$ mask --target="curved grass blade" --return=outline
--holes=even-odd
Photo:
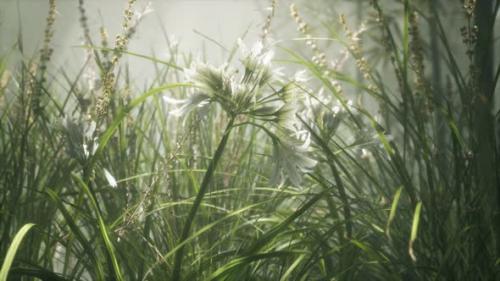
[[[119,281],[123,281],[124,279],[120,268],[118,264],[117,257],[113,243],[111,241],[110,235],[101,213],[97,203],[96,199],[85,182],[78,176],[72,173],[73,178],[83,189],[88,196],[90,200],[91,205],[94,210],[96,214],[102,239],[103,239],[107,251],[108,257],[112,266],[114,278]]]
[[[12,268],[11,273],[12,276],[24,276],[31,277],[43,280],[44,281],[48,280],[53,281],[66,281],[73,280],[73,279],[65,277],[61,275],[48,270],[43,268],[29,268],[20,267],[16,268]]]
[[[281,281],[291,280],[289,278],[292,273],[298,266],[306,256],[303,254],[301,255],[299,255],[299,256],[289,267],[286,272],[285,272],[280,280]]]
[[[415,263],[417,259],[415,255],[413,246],[416,239],[417,238],[418,230],[420,219],[422,204],[422,202],[418,202],[415,209],[412,226],[410,239],[409,244],[409,254],[411,258]]]
[[[101,263],[97,258],[94,250],[89,242],[85,237],[83,233],[79,228],[73,217],[64,206],[61,200],[57,194],[52,190],[48,189],[46,192],[50,198],[56,205],[59,210],[62,214],[64,218],[70,229],[84,250],[91,262],[95,267],[96,272],[98,280],[105,280],[105,275],[104,270]]]
[[[169,84],[154,88],[146,92],[132,100],[132,101],[117,113],[117,115],[113,121],[102,135],[99,141],[99,145],[94,156],[94,157],[100,155],[103,151],[112,136],[118,127],[121,122],[131,110],[145,101],[148,97],[159,94],[164,91],[175,88],[186,86],[191,86],[187,83],[175,83],[173,84]]]
[[[117,52],[140,58],[142,58],[148,60],[152,62],[159,63],[170,67],[176,70],[177,70],[181,71],[183,68],[171,62],[164,60],[159,59],[152,56],[145,55],[138,53],[125,50],[121,50],[119,51],[114,48],[100,47],[88,45],[84,45],[78,47],[83,47],[83,48],[112,52]]]
[[[385,231],[387,236],[390,238],[390,226],[395,217],[401,194],[403,187],[400,187],[396,192],[394,196],[390,211],[389,218],[387,222],[386,229]]]
[[[259,251],[263,247],[292,222],[303,214],[324,196],[325,192],[321,192],[314,196],[295,212],[289,216],[283,221],[273,228],[267,232],[243,253],[247,255],[251,255]]]
[[[2,267],[0,271],[0,281],[7,281],[7,279],[9,272],[11,266],[14,260],[14,258],[21,243],[24,237],[35,224],[31,223],[28,223],[23,226],[17,233],[14,238],[8,250],[2,265]]]
[[[216,168],[219,161],[223,153],[229,138],[231,130],[232,130],[235,119],[233,116],[229,121],[225,130],[222,138],[210,162],[201,184],[200,188],[198,192],[191,208],[184,226],[180,237],[179,244],[181,244],[189,237],[189,233],[195,217],[203,199],[207,191],[210,184]],[[181,270],[183,257],[184,257],[184,245],[178,249],[174,259],[174,264],[173,275],[172,280],[176,281],[180,279]]]
[[[255,208],[259,206],[267,203],[273,199],[262,201],[255,204],[249,205],[235,211],[231,212],[225,216],[209,224],[204,226],[191,235],[186,239],[182,242],[178,244],[168,252],[162,256],[160,258],[159,262],[150,267],[147,272],[150,272],[157,266],[162,262],[167,264],[167,259],[174,255],[179,249],[192,241],[196,239],[204,233],[210,230],[229,219],[236,216],[237,218],[241,214],[247,211]],[[147,273],[143,279],[144,280],[149,280],[145,277],[147,277],[149,273]],[[151,212],[149,215],[155,212]]]
[[[206,281],[221,280],[226,280],[224,277],[233,273],[239,269],[239,267],[253,262],[265,259],[288,256],[292,253],[288,251],[277,251],[273,252],[265,253],[251,255],[239,258],[236,258],[214,272]],[[230,277],[229,280],[233,280]]]

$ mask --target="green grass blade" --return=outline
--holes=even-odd
[[[415,209],[412,226],[410,239],[409,244],[409,254],[413,261],[416,262],[416,257],[415,255],[413,246],[415,241],[417,237],[420,220],[421,210],[422,206],[422,202],[418,202]]]
[[[126,54],[131,56],[140,58],[148,60],[155,63],[159,63],[170,67],[176,70],[177,70],[181,71],[183,68],[169,61],[159,59],[155,57],[141,54],[139,53],[134,52],[125,50],[120,50],[119,53]],[[83,48],[96,50],[112,52],[118,51],[114,48],[100,47],[88,45],[83,45],[81,46],[77,46]]]
[[[58,281],[67,281],[74,280],[74,279],[67,277],[65,277],[61,275],[45,269],[36,267],[37,268],[30,268],[19,267],[15,268],[12,268],[11,272],[11,276],[22,276],[36,278],[43,280]]]
[[[236,271],[243,266],[253,262],[265,259],[274,258],[279,257],[288,256],[292,253],[285,251],[275,251],[277,252],[272,252],[252,255],[234,259],[225,265],[214,272],[206,281],[221,280],[228,280],[224,278],[224,277]]]
[[[250,255],[257,252],[269,242],[278,234],[285,228],[289,225],[296,219],[302,215],[318,201],[323,197],[325,193],[323,192],[317,194],[310,199],[302,206],[283,221],[267,232],[255,242],[245,251],[246,255]]]
[[[396,192],[394,196],[390,211],[389,218],[387,222],[386,229],[385,231],[387,236],[390,238],[390,228],[391,224],[394,219],[396,214],[399,201],[403,187],[400,187]]]
[[[383,264],[388,262],[388,258],[368,244],[357,240],[351,240],[351,244],[352,243],[357,247],[363,251],[371,258]]]
[[[280,280],[281,281],[282,281],[291,280],[289,279],[292,273],[298,266],[306,256],[307,255],[301,254],[303,255],[299,255],[296,259],[289,267]]]
[[[95,251],[92,246],[78,226],[76,222],[73,217],[65,207],[59,197],[54,191],[49,189],[45,192],[56,205],[59,210],[62,214],[71,231],[75,236],[78,241],[83,248],[88,257],[91,261],[95,268],[98,280],[105,280],[105,274],[101,262],[97,258]]]
[[[181,243],[180,243],[173,248],[162,256],[160,258],[160,262],[167,262],[167,259],[174,255],[179,249],[199,237],[203,234],[217,226],[219,226],[224,222],[233,217],[239,217],[242,213],[246,212],[266,203],[272,199],[264,201],[244,207],[240,209],[233,211],[229,213],[225,216],[209,224],[204,226],[198,230]],[[162,206],[147,215],[151,215],[154,213],[168,206]],[[152,266],[148,271],[151,272],[159,263]]]
[[[113,243],[111,241],[110,234],[105,223],[97,203],[96,199],[94,195],[90,190],[86,183],[77,175],[73,174],[73,178],[83,189],[88,196],[92,207],[96,214],[99,226],[100,233],[105,245],[111,264],[112,264],[113,274],[116,280],[120,281],[124,280],[122,273],[117,260],[117,257]]]
[[[2,267],[0,271],[0,281],[7,281],[8,274],[18,249],[24,237],[35,224],[31,223],[28,223],[23,226],[17,233],[14,238],[8,250],[2,265]]]
[[[183,243],[189,236],[190,229],[199,208],[211,182],[216,168],[219,161],[223,153],[229,138],[235,120],[233,116],[228,123],[224,132],[221,140],[208,167],[203,179],[199,190],[193,203],[182,231],[179,243]],[[176,281],[180,279],[182,263],[182,261],[184,254],[184,246],[180,247],[175,256],[174,263],[173,277],[172,280]]]
[[[125,117],[137,106],[144,102],[147,98],[161,93],[164,91],[180,87],[186,86],[190,86],[190,84],[184,83],[175,83],[173,84],[169,84],[154,88],[146,92],[132,100],[129,104],[120,110],[117,115],[109,126],[100,138],[98,147],[95,154],[96,156],[101,154],[114,133]]]

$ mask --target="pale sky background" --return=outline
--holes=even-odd
[[[204,56],[209,63],[220,64],[229,54],[220,47],[202,36],[210,37],[229,49],[248,31],[244,41],[250,46],[258,40],[267,15],[267,8],[270,4],[271,0],[137,0],[134,9],[141,12],[151,1],[153,12],[145,16],[128,47],[129,51],[147,55],[154,55],[161,59],[167,58],[168,50],[162,25],[170,38],[179,42],[179,53],[197,56]],[[26,59],[40,54],[36,52],[42,45],[49,5],[49,0],[0,0],[0,54],[5,54],[16,42],[21,29]],[[81,46],[83,42],[83,32],[79,21],[78,0],[56,0],[57,14],[54,28],[55,32],[51,45],[54,49],[51,66],[74,75],[84,63],[85,53]],[[297,26],[289,14],[289,6],[292,2],[297,3],[307,16],[317,15],[309,19],[313,24],[321,25],[320,20],[324,20],[334,10],[353,15],[352,8],[356,7],[358,0],[346,1],[326,0],[279,0],[277,14],[273,21],[271,36],[277,40],[285,40],[281,46],[289,46],[295,44],[301,52],[311,53],[302,41],[292,41],[295,38],[304,36],[296,30]],[[116,35],[120,33],[123,13],[128,0],[85,0],[86,14],[95,45],[100,46],[99,30],[101,26],[106,27],[112,44]],[[143,85],[148,82],[148,77],[154,77],[154,67],[150,61],[129,56],[125,56],[122,62],[129,62],[131,77]],[[324,11],[325,5],[329,1],[333,4],[325,6],[331,11],[317,14],[317,10]],[[312,12],[307,13],[308,6],[319,6]],[[338,55],[337,48],[329,49],[333,56]],[[357,25],[357,20],[352,17],[350,22]],[[16,61],[15,57],[11,56],[11,61]]]
[[[248,30],[245,42],[250,45],[258,39],[267,14],[266,9],[270,0],[138,0],[134,10],[141,11],[151,1],[153,12],[145,16],[129,45],[128,50],[146,55],[154,54],[161,59],[167,58],[168,50],[162,25],[170,38],[179,42],[179,52],[183,54],[191,54],[195,56],[205,54],[208,62],[216,64],[221,63],[228,55],[223,49],[195,32],[196,30],[230,48]],[[0,0],[0,54],[5,55],[16,43],[18,34],[21,29],[26,60],[40,54],[35,51],[41,48],[48,9],[48,0]],[[331,16],[340,13],[345,14],[354,31],[358,28],[361,22],[356,11],[359,0],[344,1],[330,0],[279,0],[278,15],[273,19],[272,38],[286,41],[279,44],[287,47],[295,43],[296,50],[306,55],[312,54],[302,41],[292,41],[302,35],[296,31],[296,26],[289,14],[289,6],[291,2],[296,2],[309,22],[320,27],[312,32],[317,36],[322,36],[321,20],[333,20]],[[51,45],[55,49],[50,68],[61,70],[73,76],[84,63],[85,53],[81,46],[83,35],[79,20],[78,0],[56,0],[58,13],[55,24],[55,35]],[[116,34],[120,33],[123,12],[128,0],[85,0],[90,31],[96,44],[100,46],[99,31],[100,26],[106,27],[112,43]],[[125,55],[124,61],[129,63],[131,78],[135,80],[138,87],[145,85],[155,76],[153,64],[149,61]],[[460,11],[444,9],[443,14],[444,23],[447,29],[453,49],[462,48],[459,26],[461,19]],[[338,43],[326,46],[329,58],[333,59],[340,54]],[[367,17],[373,9],[368,6],[368,1],[363,1],[362,16]],[[12,62],[19,62],[15,56],[8,56]],[[314,9],[307,11],[308,6],[318,6]],[[324,46],[330,42],[323,41]],[[330,1],[332,5],[324,5]],[[318,15],[317,11],[324,11]],[[394,7],[400,9],[400,5]],[[352,63],[348,67],[354,67]]]
[[[150,1],[138,0],[135,6],[136,10],[141,11],[151,1],[153,12],[145,16],[129,45],[129,50],[143,54],[150,55],[154,52],[158,58],[165,58],[168,53],[162,25],[170,38],[179,42],[179,47],[182,52],[197,54],[202,53],[210,54],[209,60],[213,62],[221,62],[226,55],[221,48],[205,39],[193,30],[196,30],[230,48],[248,28],[247,43],[257,40],[265,16],[264,11],[268,1],[264,0],[156,0]],[[30,57],[42,45],[44,28],[48,10],[48,0],[0,0],[0,53],[4,53],[15,44],[19,30],[22,29],[22,34],[26,56]],[[55,50],[52,63],[60,67],[70,67],[75,65],[74,60],[84,62],[83,50],[77,46],[82,44],[83,35],[79,20],[78,0],[57,0],[57,14],[53,44]],[[121,29],[123,11],[126,6],[126,0],[86,0],[86,12],[89,19],[89,26],[94,37],[95,43],[99,43],[99,27],[106,26],[111,42]],[[133,73],[138,79],[148,75],[152,63],[140,59],[127,58],[133,67]]]

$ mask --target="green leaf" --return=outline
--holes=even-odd
[[[12,277],[13,276],[17,276],[13,278],[13,279],[18,280],[14,278],[19,278],[18,276],[24,276],[26,279],[27,277],[36,278],[41,280],[60,281],[67,281],[74,280],[73,278],[62,276],[64,275],[59,274],[43,268],[41,267],[34,266],[32,267],[20,267],[12,268],[10,272]]]
[[[411,233],[411,235],[409,243],[409,254],[413,261],[416,262],[416,255],[415,257],[413,246],[415,241],[417,237],[418,230],[420,219],[421,210],[422,206],[422,202],[418,202],[415,209],[412,226]]]
[[[100,233],[105,245],[108,255],[109,262],[112,266],[114,278],[119,281],[124,280],[121,270],[118,264],[117,257],[114,246],[111,240],[109,230],[108,230],[101,213],[94,195],[91,191],[88,186],[78,175],[72,174],[73,178],[83,189],[88,196],[90,200],[91,205],[94,210],[96,214],[99,226]]]
[[[373,119],[371,123],[371,124],[374,129],[376,129],[377,133],[377,135],[379,139],[383,145],[384,148],[387,153],[392,156],[395,154],[394,148],[391,145],[389,141],[386,136],[384,131],[380,130],[378,125]]]
[[[84,252],[85,252],[92,263],[96,272],[98,280],[105,280],[105,275],[104,270],[101,262],[96,255],[95,250],[90,242],[86,238],[83,232],[79,228],[75,219],[66,208],[63,203],[59,196],[53,190],[49,189],[45,191],[49,197],[56,205],[56,206],[63,216],[68,226],[75,237],[83,248]]]
[[[390,237],[390,226],[395,217],[399,201],[403,187],[400,187],[396,192],[394,196],[390,211],[389,218],[386,227],[386,231],[385,231],[387,236]]]
[[[23,226],[17,233],[14,238],[8,250],[2,265],[2,267],[0,271],[0,281],[7,281],[8,274],[13,261],[19,247],[24,237],[28,232],[35,224],[31,223],[28,223]]]
[[[351,240],[351,244],[352,243],[357,247],[363,251],[372,259],[382,264],[388,263],[389,259],[380,251],[378,251],[371,246],[366,243],[364,243],[361,241],[355,240]]]
[[[250,255],[256,253],[266,245],[270,241],[274,238],[287,227],[296,219],[302,215],[314,205],[318,201],[325,195],[325,192],[322,192],[315,195],[306,202],[299,208],[293,213],[280,223],[275,226],[269,230],[250,246],[245,252],[245,254]]]
[[[289,256],[292,252],[284,251],[275,251],[277,252],[261,253],[247,256],[234,259],[225,265],[216,270],[207,280],[211,281],[216,280],[225,280],[223,277],[227,276],[233,273],[238,272],[241,266],[257,261],[265,259],[269,259],[278,257]]]

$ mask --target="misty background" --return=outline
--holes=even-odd
[[[265,18],[265,7],[268,1],[258,0],[154,0],[152,1],[137,1],[135,9],[138,13],[150,8],[154,10],[143,17],[129,45],[129,51],[149,55],[153,55],[160,59],[169,59],[168,41],[183,53],[189,53],[195,56],[211,55],[206,60],[216,63],[222,61],[227,52],[207,38],[212,39],[229,49],[248,30],[245,41],[250,43],[258,38],[261,26]],[[36,55],[43,42],[43,37],[48,8],[48,1],[34,0],[1,0],[0,5],[0,52],[7,53],[18,41],[18,36],[22,37],[24,54],[27,59]],[[54,37],[52,43],[54,54],[52,64],[70,73],[77,71],[69,67],[79,67],[84,63],[83,34],[79,19],[78,0],[58,0]],[[106,28],[111,46],[113,46],[114,36],[120,33],[123,13],[128,1],[120,0],[103,1],[97,0],[86,0],[85,4],[89,28],[95,42],[99,46],[99,30],[102,26]],[[151,62],[125,55],[124,61],[128,61],[132,77],[139,79],[147,79],[153,72]],[[80,65],[74,64],[80,60]]]
[[[168,45],[176,47],[183,58],[177,61],[180,65],[191,56],[215,64],[220,64],[228,57],[229,51],[239,38],[243,37],[246,44],[251,45],[259,39],[268,11],[270,0],[138,0],[133,8],[137,13],[152,10],[143,17],[128,46],[128,51],[168,61],[170,52]],[[330,36],[321,23],[338,22],[338,14],[345,14],[352,31],[359,29],[362,23],[368,22],[373,10],[368,1],[359,0],[353,1],[318,0],[313,1],[299,0],[280,0],[272,24],[270,36],[278,46],[276,60],[287,60],[286,54],[280,54],[281,47],[291,48],[305,56],[312,56],[289,13],[289,5],[296,2],[306,21],[317,24],[309,29],[315,36],[329,38]],[[21,41],[25,60],[39,56],[38,51],[42,45],[48,10],[48,0],[0,0],[0,52],[4,55],[17,48],[16,43]],[[77,0],[56,0],[57,14],[54,28],[55,32],[51,45],[54,50],[54,54],[50,63],[53,68],[68,74],[76,74],[84,64],[86,59]],[[85,0],[85,6],[90,32],[96,46],[100,46],[99,29],[105,27],[109,36],[110,47],[114,47],[114,37],[120,33],[126,0]],[[458,4],[448,7],[440,7],[439,15],[448,33],[451,49],[462,49],[464,56],[456,58],[466,67],[467,60],[458,22],[462,22],[463,12]],[[129,76],[135,80],[135,84],[140,87],[149,83],[155,75],[154,65],[149,60],[132,56],[124,56],[122,61],[129,65]],[[341,51],[339,44],[330,40],[319,41],[331,60],[338,58]],[[364,35],[363,49],[371,50],[373,46],[369,39],[370,35]],[[380,49],[373,52],[373,58],[367,58],[375,64],[382,57],[377,52],[384,52]],[[343,70],[352,73],[357,70],[352,60]],[[425,41],[431,36],[426,24],[421,31]],[[18,61],[20,55],[9,55],[8,59],[12,62]],[[421,5],[424,12],[428,5],[424,0]],[[391,12],[395,14],[402,12],[395,9]],[[287,64],[286,67],[293,69],[293,65]]]

